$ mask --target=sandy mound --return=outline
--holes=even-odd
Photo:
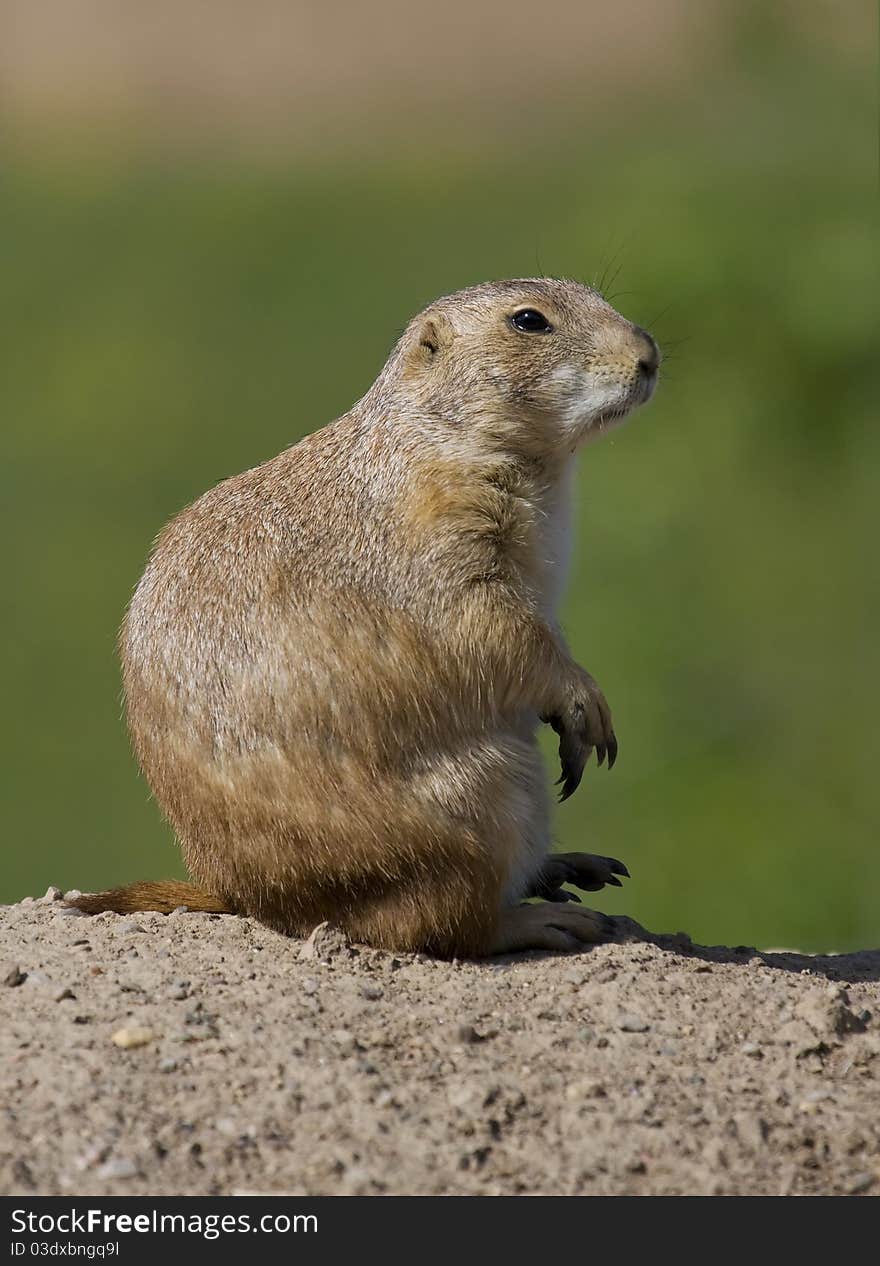
[[[876,1110],[880,1076],[879,951],[824,957],[698,947],[683,935],[659,938],[621,919],[621,942],[566,956],[538,954],[452,964],[349,947],[338,934],[321,928],[308,943],[287,940],[246,919],[191,914],[81,917],[64,913],[51,889],[46,898],[0,909],[0,1098],[5,1106],[0,1134],[0,1190],[22,1194],[407,1193],[880,1193],[880,1122]]]

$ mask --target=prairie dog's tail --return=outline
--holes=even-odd
[[[193,912],[220,913],[236,913],[226,901],[191,884],[178,881],[157,882],[139,882],[99,893],[82,895],[65,903],[69,906],[92,915],[104,912],[113,912],[122,914],[151,911],[167,914],[181,907],[186,907]]]

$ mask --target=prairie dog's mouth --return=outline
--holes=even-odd
[[[624,398],[619,402],[597,412],[586,422],[586,435],[601,434],[623,421],[629,414],[649,400],[653,392],[657,377],[655,372],[648,383],[640,376],[629,388]]]
[[[649,400],[655,388],[658,376],[656,367],[642,364],[637,367],[627,367],[625,373],[618,374],[605,367],[593,372],[574,366],[565,366],[554,374],[555,383],[560,392],[560,418],[569,437],[577,443],[597,437],[618,424],[635,409]]]

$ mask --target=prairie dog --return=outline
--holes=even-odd
[[[487,283],[436,300],[410,322],[372,387],[348,413],[266,463],[217,485],[175,518],[160,535],[125,618],[120,641],[129,728],[143,774],[178,837],[193,884],[137,884],[73,902],[86,911],[190,908],[250,914],[284,933],[300,935],[327,919],[359,941],[391,949],[473,957],[523,948],[566,948],[609,935],[606,916],[567,903],[563,881],[594,891],[627,871],[620,862],[584,854],[549,857],[548,799],[535,730],[544,721],[559,733],[564,798],[576,789],[591,751],[611,767],[618,749],[609,709],[596,681],[572,659],[555,620],[567,562],[570,473],[575,452],[651,397],[661,357],[652,337],[617,313],[597,292],[573,281],[542,278]]]

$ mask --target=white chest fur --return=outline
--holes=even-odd
[[[573,463],[568,463],[559,480],[535,498],[537,542],[537,554],[542,572],[536,578],[541,593],[543,613],[548,621],[555,624],[567,579],[571,555]]]

